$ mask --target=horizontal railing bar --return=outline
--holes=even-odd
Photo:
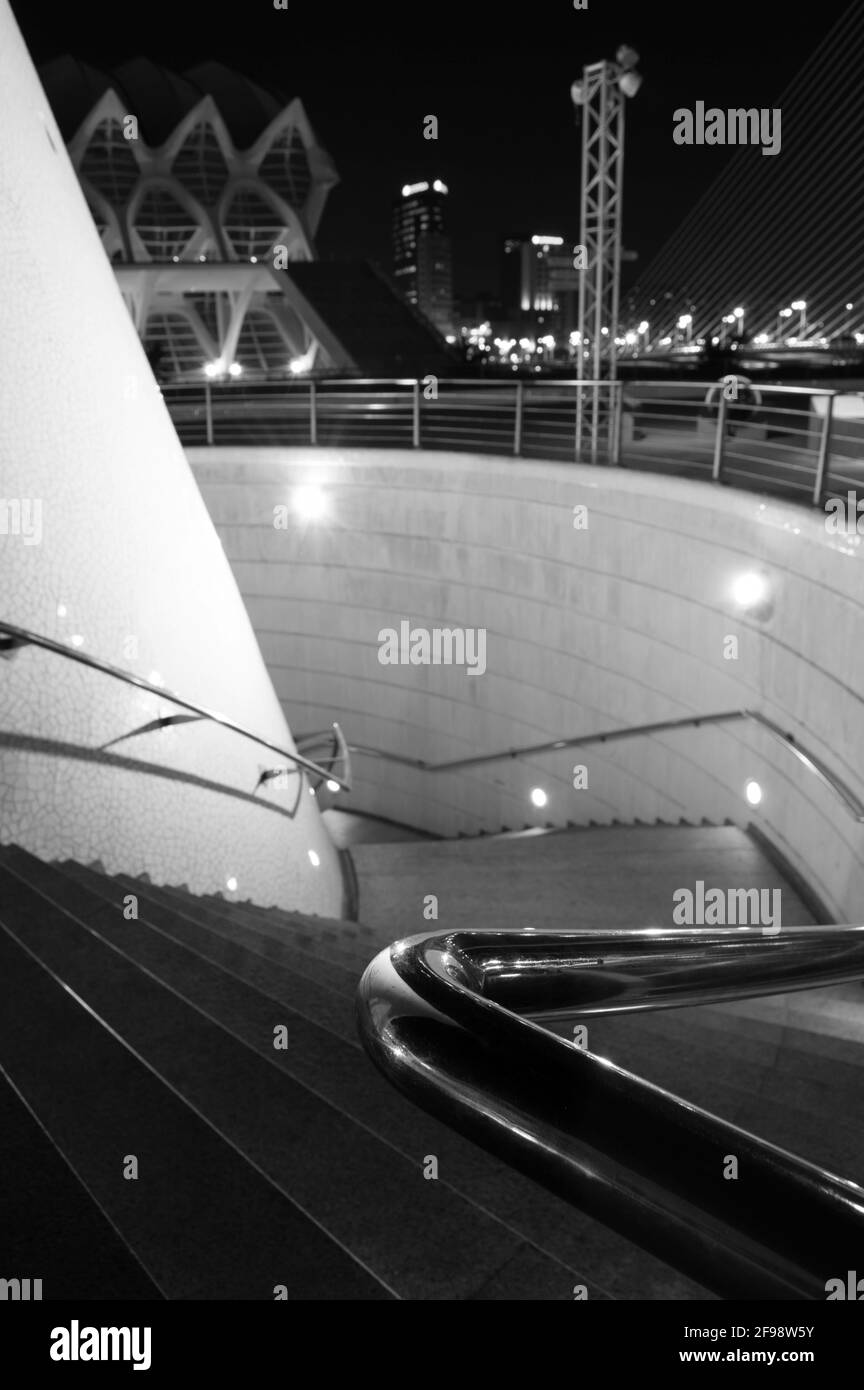
[[[208,721],[219,725],[323,778],[331,777],[345,790],[350,790],[349,783],[331,773],[326,769],[294,752],[263,738],[227,717],[198,704],[187,700],[168,689],[67,645],[22,627],[0,620],[0,632],[12,637],[20,646],[33,646],[41,648],[170,702]]]
[[[583,746],[607,743],[640,736],[648,736],[684,728],[744,720],[749,720],[764,728],[789,751],[835,795],[839,798],[857,821],[864,822],[864,803],[843,780],[815,755],[799,744],[793,735],[787,733],[769,717],[749,708],[703,715],[688,716],[560,739],[463,758],[433,763],[384,749],[363,745],[349,744],[352,753],[398,763],[424,772],[437,773],[459,771],[472,767]]]

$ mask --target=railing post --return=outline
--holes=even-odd
[[[611,432],[610,459],[611,464],[616,466],[620,464],[620,457],[623,407],[623,382],[617,381],[611,384],[612,396],[611,406],[612,414],[610,425]]]
[[[420,383],[419,379],[415,379],[413,383],[413,417],[412,440],[414,449],[420,447]]]
[[[213,445],[214,441],[211,387],[209,380],[204,383],[205,397],[206,441],[208,445]]]
[[[313,380],[309,382],[310,388],[309,407],[310,445],[317,445],[317,403],[316,384]]]
[[[830,439],[833,420],[833,406],[834,396],[832,392],[827,399],[827,406],[821,434],[816,476],[814,484],[813,503],[817,506],[821,506],[828,476],[829,462]]]
[[[712,477],[714,481],[720,481],[723,461],[723,452],[726,417],[726,398],[723,387],[721,386],[718,408],[717,427],[715,439]]]
[[[515,456],[520,456],[522,448],[523,401],[524,391],[524,384],[521,380],[517,382],[517,387],[514,428],[514,444],[513,451]]]
[[[581,463],[582,445],[583,413],[583,399],[582,394],[583,386],[581,376],[576,387],[577,394],[576,399],[575,422],[575,462]]]

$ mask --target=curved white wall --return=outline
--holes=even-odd
[[[229,716],[282,747],[294,747],[239,594],[123,303],[49,107],[8,7],[0,0],[0,358],[3,428],[0,438],[0,617],[60,640],[148,678],[155,671],[168,688]],[[32,647],[0,660],[0,835],[45,856],[69,856],[205,891],[224,891],[228,877],[237,878],[237,896],[325,913],[338,912],[342,895],[338,863],[313,798],[304,792],[295,810],[297,777],[283,790],[266,789],[251,803],[260,769],[278,762],[274,755],[207,722],[189,724],[124,741],[108,760],[96,750],[151,719],[174,712],[174,706]],[[224,795],[214,783],[241,795]]]
[[[351,742],[381,746],[435,761],[632,724],[749,706],[764,711],[818,754],[864,798],[864,591],[860,550],[828,532],[821,513],[735,490],[643,473],[440,453],[315,449],[234,449],[189,450],[192,465],[243,593],[278,693],[296,728],[325,716],[340,720]],[[864,830],[795,758],[757,729],[736,725],[677,733],[435,776],[358,757],[353,805],[446,834],[531,824],[685,817],[752,821],[764,828],[840,920],[864,919]],[[405,618],[415,626],[487,628],[487,671],[474,678],[455,666],[380,665],[378,633]],[[324,523],[274,528],[274,509],[289,502],[293,486],[312,481],[327,489],[332,516]],[[764,621],[740,616],[729,596],[736,575],[755,567],[770,576],[774,613]],[[742,787],[751,775],[762,783],[766,797],[757,812],[745,805]],[[550,792],[548,808],[534,812],[527,793],[538,782]],[[589,789],[573,790],[572,767],[587,764]],[[574,530],[574,505],[588,506],[588,528]],[[738,660],[724,659],[728,636],[738,637]]]

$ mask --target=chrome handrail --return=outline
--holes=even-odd
[[[550,741],[435,763],[367,745],[349,744],[350,751],[355,754],[394,762],[426,772],[435,773],[447,772],[565,749],[669,731],[681,728],[741,720],[749,720],[764,728],[790,752],[834,794],[839,798],[856,821],[864,823],[864,803],[848,785],[820,759],[774,721],[759,711],[743,709],[702,715],[693,715]]]
[[[268,750],[321,778],[331,778],[344,790],[351,790],[350,781],[293,751],[262,737],[223,715],[182,697],[163,686],[154,684],[135,674],[31,630],[0,620],[0,632],[10,640],[2,645],[8,653],[18,647],[36,646],[166,700],[204,720],[215,723]],[[344,741],[340,728],[338,738]],[[156,724],[174,722],[169,719]]]
[[[864,927],[784,928],[778,936],[761,936],[758,929],[575,931],[442,931],[397,942],[370,962],[357,989],[357,1017],[362,1044],[383,1075],[412,1101],[545,1186],[726,1299],[825,1299],[827,1281],[842,1274],[864,1238],[864,1188],[736,1127],[541,1026],[618,1014],[738,999],[860,979],[864,974]],[[737,1158],[737,1181],[723,1170]]]

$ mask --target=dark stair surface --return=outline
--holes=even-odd
[[[0,854],[0,1223],[11,1232],[3,1276],[11,1278],[10,1248],[24,1277],[42,1277],[45,1299],[71,1296],[189,1299],[272,1299],[281,1285],[290,1299],[571,1300],[579,1283],[596,1299],[708,1299],[712,1295],[413,1107],[380,1078],[357,1042],[353,998],[361,969],[393,936],[360,923],[331,921],[185,893],[67,863],[49,866],[13,846]],[[861,1075],[849,1042],[820,1035],[818,1051],[785,1024],[687,1010],[590,1026],[590,1048],[848,1176],[860,1176],[861,1131],[850,1099]],[[423,1178],[425,1159],[438,1158],[438,1181]],[[138,1158],[138,1179],[123,1176],[130,1155]],[[273,1046],[283,1028],[287,1046]]]

